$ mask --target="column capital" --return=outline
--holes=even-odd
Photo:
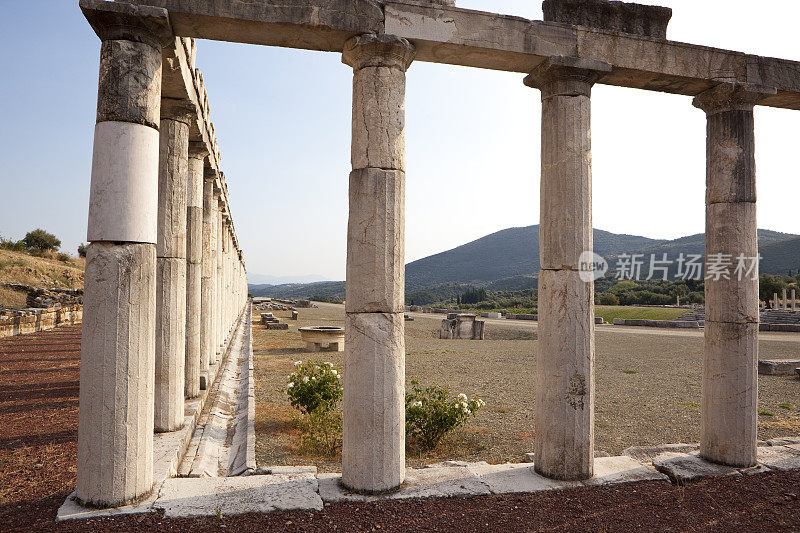
[[[190,141],[189,146],[189,153],[188,151],[189,158],[199,159],[204,160],[210,153],[208,147],[204,141]]]
[[[416,50],[414,46],[404,38],[386,34],[363,34],[351,38],[346,41],[343,49],[342,62],[357,70],[367,67],[384,67],[395,68],[406,71],[415,57]]]
[[[161,120],[168,119],[190,125],[192,120],[197,116],[197,110],[195,106],[191,101],[187,100],[167,98],[161,98],[160,116]]]
[[[159,49],[173,41],[174,36],[166,9],[148,6],[144,6],[100,0],[80,0],[80,7],[84,15],[95,32],[102,41],[113,40],[123,40],[144,43]]]
[[[701,93],[694,98],[692,104],[710,115],[727,111],[752,111],[755,105],[765,98],[777,93],[777,88],[750,84],[723,82]]]
[[[219,172],[212,167],[204,167],[204,181],[215,183],[219,177]]]
[[[601,61],[564,56],[551,56],[535,68],[524,80],[524,84],[529,87],[540,89],[542,93],[542,100],[555,96],[590,96],[592,86],[607,73],[611,72],[612,68],[610,64]]]

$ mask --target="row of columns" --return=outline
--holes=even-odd
[[[404,281],[404,104],[405,72],[414,57],[414,47],[401,37],[365,35],[347,41],[342,60],[354,69],[352,160],[348,233],[342,475],[345,486],[361,492],[379,492],[394,489],[404,481],[404,350],[402,312]],[[608,63],[560,56],[547,59],[525,79],[526,85],[542,90],[539,310],[539,346],[536,366],[535,469],[544,476],[566,480],[586,479],[593,475],[594,441],[594,282],[581,277],[579,258],[584,251],[592,251],[590,96],[592,86],[612,69]],[[756,463],[758,272],[750,276],[706,280],[707,317],[704,349],[701,454],[708,460],[733,466],[748,467]],[[707,115],[707,254],[757,257],[753,106],[773,90],[722,82],[693,100]]]
[[[196,394],[202,374],[219,357],[236,316],[246,302],[246,282],[216,170],[203,166],[204,148],[188,144],[188,116],[180,105],[166,106],[160,114],[161,45],[172,39],[165,11],[159,27],[155,10],[145,25],[125,11],[147,8],[111,7],[125,23],[96,26],[103,43],[90,208],[81,375],[78,484],[78,498],[93,505],[119,505],[147,494],[152,486],[152,429],[168,431],[180,426],[184,393]],[[388,35],[361,35],[346,42],[342,60],[354,69],[352,139],[348,233],[342,472],[344,485],[359,492],[379,492],[397,488],[405,478],[404,235],[405,178],[404,115],[405,72],[414,58],[414,47],[404,39]],[[541,265],[539,296],[540,338],[536,370],[535,469],[547,477],[582,480],[593,475],[594,375],[594,283],[581,279],[577,257],[592,246],[590,112],[591,86],[612,68],[607,63],[553,56],[528,76],[525,83],[542,91]],[[738,466],[755,464],[756,379],[758,302],[757,281],[731,279],[706,283],[707,315],[704,363],[701,454],[710,460]],[[753,107],[764,91],[722,83],[694,100],[708,114],[707,253],[757,254],[753,144]]]
[[[120,506],[148,495],[153,487],[153,433],[176,431],[184,425],[184,399],[197,397],[210,378],[209,367],[219,358],[247,301],[246,274],[227,207],[224,177],[206,164],[209,153],[204,142],[190,142],[190,126],[197,121],[196,106],[189,101],[161,99],[162,47],[174,41],[166,10],[102,2],[99,8],[83,10],[101,40],[100,74],[91,181],[81,354],[77,487],[77,499],[92,506]]]

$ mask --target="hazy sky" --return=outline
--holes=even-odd
[[[200,41],[197,66],[203,70],[230,191],[234,220],[250,273],[285,275],[319,274],[331,279],[344,279],[347,213],[352,71],[334,54]],[[539,223],[540,94],[522,85],[523,75],[417,62],[412,65],[407,76],[407,183],[406,258],[410,261],[460,245],[500,229]],[[71,254],[85,236],[100,43],[79,12],[77,0],[30,0],[9,5],[0,21],[0,117],[4,170],[0,176],[0,236],[17,238],[38,225],[57,234]],[[705,116],[685,97],[597,85],[593,92],[592,137],[593,141],[594,225],[599,229],[670,239],[704,231]],[[796,23],[800,18],[800,1],[778,0],[746,1],[720,0],[662,0],[655,3],[675,9],[668,33],[669,39],[800,60]],[[758,107],[756,125],[760,228],[800,234],[795,202],[800,195],[797,162],[799,113]],[[458,6],[542,19],[539,0],[458,0]]]

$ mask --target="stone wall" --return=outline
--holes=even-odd
[[[5,311],[0,316],[0,338],[54,329],[59,326],[81,324],[83,309],[82,305],[55,307],[44,309],[27,309],[16,311]]]

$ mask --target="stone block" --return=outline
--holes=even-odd
[[[352,169],[374,168],[378,169],[405,170],[405,70],[383,66],[368,66],[354,71],[351,157]]]
[[[265,327],[269,330],[288,330],[289,328],[288,324],[284,323],[268,323]]]
[[[653,465],[658,471],[667,475],[676,485],[684,485],[704,479],[718,476],[739,474],[739,469],[735,467],[722,465],[705,460],[696,452],[690,454],[670,452],[664,452],[653,459]]]
[[[209,516],[216,516],[220,513],[224,516],[248,513],[263,513],[275,511],[302,510],[323,510],[323,503],[318,493],[318,484],[313,473],[288,475],[284,474],[201,478],[175,478],[166,480],[153,507],[157,509],[163,509],[167,517],[172,518]]]
[[[405,174],[399,171],[367,168],[353,171],[350,175],[347,266],[346,270],[347,288],[346,311],[350,313],[402,313],[404,306],[405,274],[404,254]]]
[[[795,470],[800,469],[800,445],[777,446],[759,447],[757,451],[757,459],[760,464],[774,470]]]
[[[578,272],[569,270],[555,271],[539,270],[539,308],[538,351],[536,365],[536,388],[535,440],[536,466],[538,472],[561,479],[583,479],[591,476],[594,434],[594,317],[593,284],[582,281]]]
[[[158,172],[159,134],[157,129],[146,126],[124,122],[100,122],[95,127],[87,240],[92,241],[157,243]]]
[[[355,314],[347,313],[346,318],[344,372],[342,473],[344,484],[353,490],[377,492],[394,489],[402,483],[405,477],[405,360],[404,322],[402,314],[364,313]]]
[[[155,349],[155,244],[131,244],[91,243],[87,248],[81,357],[78,439],[77,497],[82,501],[98,506],[116,506],[129,503],[149,493],[153,485],[153,449]]]
[[[543,101],[542,116],[543,131],[542,136],[542,162],[540,206],[539,249],[541,268],[551,270],[568,269],[579,270],[579,257],[585,251],[593,249],[591,197],[591,151],[588,132],[589,128],[590,105],[588,97],[557,96]]]
[[[672,10],[666,7],[654,6],[603,0],[544,0],[542,7],[545,21],[586,27],[603,31],[627,33],[658,39],[666,39],[667,27],[672,15]]]
[[[594,476],[582,483],[588,486],[592,486],[643,481],[654,481],[658,480],[669,481],[668,476],[659,472],[653,468],[642,464],[638,461],[628,456],[610,457],[596,458],[594,461]]]
[[[172,119],[163,119],[161,123],[159,134],[159,165],[157,243],[157,257],[186,258],[187,254],[187,196],[188,174],[188,150],[189,128],[188,124]]]
[[[800,360],[758,360],[758,374],[763,375],[795,375],[797,367],[800,367]]]
[[[706,262],[713,262],[713,254],[726,254],[728,263],[729,279],[705,279],[706,311],[706,320],[720,322],[758,322],[759,312],[758,274],[757,268],[749,275],[744,274],[752,262],[745,260],[743,264],[744,270],[740,279],[736,269],[738,264],[737,257],[742,255],[746,258],[753,258],[758,256],[756,232],[756,207],[754,203],[718,203],[707,206],[706,241]],[[706,267],[706,278],[711,274]]]
[[[155,381],[155,430],[160,432],[165,431],[174,431],[182,426],[184,411],[186,327],[186,259],[158,257],[156,261],[156,306]]]
[[[699,444],[674,443],[668,444],[652,446],[635,446],[627,448],[622,451],[622,455],[628,456],[642,463],[652,462],[654,458],[666,452],[675,453],[687,453],[699,451]]]
[[[576,488],[581,486],[581,482],[573,481],[559,481],[544,477],[536,472],[534,466],[530,463],[519,464],[509,463],[498,465],[472,465],[467,468],[477,476],[480,481],[486,485],[493,494],[526,493],[533,493],[562,488]]]
[[[755,465],[757,413],[757,323],[740,324],[715,322],[707,320],[705,326],[705,342],[702,384],[703,395],[701,410],[701,450],[704,457],[720,463],[744,467]]]

